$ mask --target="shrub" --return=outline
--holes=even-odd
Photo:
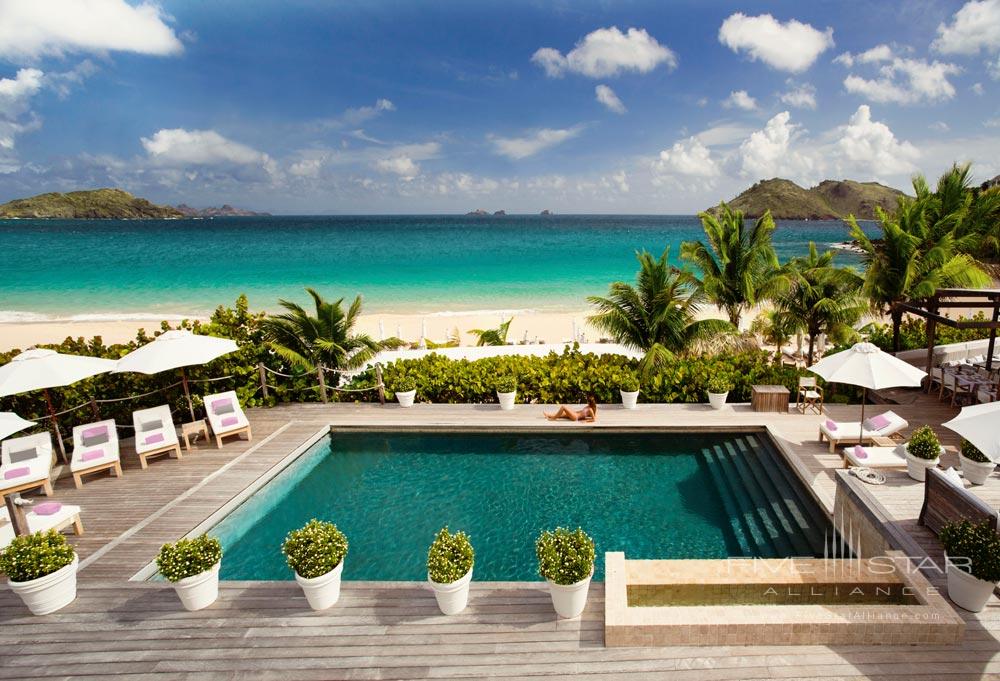
[[[39,578],[53,573],[73,562],[75,554],[73,547],[68,543],[65,536],[54,530],[15,537],[0,555],[0,572],[6,575],[12,582],[23,582]]]
[[[576,583],[590,576],[593,570],[595,558],[595,542],[580,527],[573,531],[559,527],[551,531],[543,531],[536,541],[536,553],[539,563],[540,576],[560,585],[568,585]]]
[[[728,393],[732,388],[732,382],[724,376],[717,375],[708,379],[706,383],[706,389],[708,392],[717,394]]]
[[[638,378],[635,374],[630,373],[623,376],[620,383],[620,390],[626,392],[637,392],[640,388],[640,384]]]
[[[288,534],[283,542],[282,551],[290,568],[303,578],[315,578],[326,574],[338,566],[347,554],[348,548],[348,541],[344,534],[332,523],[312,519],[303,527]]]
[[[949,558],[954,562],[956,567],[979,579],[993,583],[1000,582],[1000,535],[990,527],[988,520],[978,524],[974,524],[967,520],[946,524],[940,532],[939,537]]]
[[[395,387],[394,392],[406,392],[416,390],[416,380],[410,376],[404,376],[397,381]]]
[[[974,445],[970,442],[964,439],[961,441],[961,454],[967,459],[974,462],[983,463],[992,463],[992,460]]]
[[[907,445],[907,450],[911,456],[916,458],[930,461],[939,458],[940,454],[940,443],[932,428],[926,424],[912,434]]]
[[[499,393],[509,393],[517,391],[517,380],[512,376],[501,376],[496,382],[496,391]]]
[[[200,574],[210,569],[222,559],[222,547],[218,539],[204,534],[199,537],[188,539],[181,539],[174,543],[167,543],[162,546],[156,560],[159,571],[168,581],[175,582],[188,577]]]
[[[461,578],[472,569],[474,562],[474,551],[467,534],[461,531],[451,534],[446,526],[439,531],[429,549],[427,562],[429,578],[433,581],[440,584],[446,584],[454,582]]]

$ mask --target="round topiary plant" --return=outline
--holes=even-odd
[[[397,382],[394,392],[408,392],[416,389],[416,382],[414,378],[410,376],[402,376]]]
[[[906,448],[908,453],[915,458],[931,461],[939,458],[940,454],[940,443],[936,435],[930,426],[925,425],[914,432],[911,436]]]
[[[1000,582],[1000,534],[991,528],[988,521],[974,524],[967,520],[946,524],[938,535],[949,559],[955,567],[983,581],[994,583]]]
[[[512,376],[501,376],[496,383],[496,391],[499,393],[509,393],[516,392],[517,388],[517,380]]]
[[[573,530],[559,527],[551,531],[543,531],[536,541],[536,553],[539,563],[539,572],[542,577],[560,585],[571,585],[588,578],[593,572],[595,557],[595,547],[593,539],[580,528]]]
[[[624,392],[635,392],[640,390],[640,384],[638,378],[633,374],[627,374],[622,379],[620,383],[620,389]]]
[[[728,393],[732,388],[732,384],[730,380],[723,376],[716,375],[710,378],[707,382],[706,387],[708,392],[715,394],[719,394]]]
[[[985,454],[969,441],[963,439],[961,443],[961,453],[963,457],[973,462],[986,464],[989,463],[994,463]]]
[[[204,534],[198,537],[189,539],[181,539],[174,543],[167,543],[162,546],[156,560],[157,566],[161,575],[171,582],[177,582],[185,578],[200,574],[209,570],[222,559],[222,547],[218,539]]]
[[[451,534],[447,526],[439,531],[429,549],[427,562],[429,579],[439,584],[450,584],[462,578],[474,567],[474,551],[467,534],[461,531]]]
[[[39,532],[33,534],[15,537],[0,555],[0,573],[4,574],[13,582],[24,582],[40,578],[53,573],[72,563],[75,556],[74,548],[68,543],[65,536],[54,530]]]
[[[349,545],[346,536],[332,523],[312,519],[303,527],[288,534],[282,546],[282,551],[286,558],[288,566],[302,578],[311,579],[327,574],[338,566],[347,554]]]

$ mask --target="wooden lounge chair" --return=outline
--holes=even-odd
[[[918,520],[919,524],[923,525],[937,535],[943,526],[949,523],[966,519],[976,523],[988,521],[992,529],[996,530],[998,526],[997,512],[988,504],[969,491],[949,481],[942,470],[931,468],[926,471],[923,503]]]
[[[53,453],[52,441],[48,431],[26,436],[4,440],[0,452],[0,496],[40,488],[47,497],[53,494],[50,477]]]
[[[67,527],[72,526],[76,535],[82,535],[84,530],[80,516],[81,508],[75,505],[61,504],[57,502],[48,502],[25,508],[25,517],[30,533],[46,531],[53,529],[60,531]],[[0,507],[0,549],[5,548],[15,537],[13,526],[10,522],[9,514],[6,507]]]
[[[163,405],[156,407],[137,411],[133,413],[133,422],[135,430],[135,447],[142,468],[148,468],[147,459],[155,456],[169,455],[181,460],[182,455],[180,446],[170,410],[168,405]]]
[[[246,434],[247,441],[252,440],[252,432],[250,424],[242,409],[235,391],[229,391],[221,394],[206,395],[203,399],[209,423],[218,448],[222,448],[222,437]]]
[[[73,427],[73,451],[70,467],[77,489],[82,488],[83,476],[106,470],[110,471],[118,478],[123,477],[120,462],[119,444],[115,420],[106,420]]]
[[[880,416],[887,422],[880,427],[872,427],[872,421],[880,418],[874,417],[866,421],[866,426],[863,430],[860,422],[835,422],[829,419],[819,425],[819,441],[829,440],[829,453],[834,453],[838,444],[859,444],[859,434],[861,443],[870,442],[877,437],[888,437],[905,429],[909,425],[907,421],[892,411],[888,411]]]
[[[842,451],[844,459],[844,467],[848,468],[852,466],[870,468],[903,468],[907,466],[905,455],[907,443],[902,443],[894,446],[870,446],[862,447],[856,445],[844,447]],[[944,447],[940,447],[941,456],[945,453]],[[857,451],[859,447],[861,451]]]

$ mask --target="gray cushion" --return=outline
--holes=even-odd
[[[11,463],[18,463],[35,459],[37,456],[37,449],[34,448],[16,451],[10,451],[10,457]]]
[[[231,400],[226,400],[225,404],[221,404],[217,405],[213,404],[213,412],[217,415],[229,414],[235,412],[235,408]]]
[[[83,446],[88,447],[95,446],[107,443],[110,439],[106,430],[103,434],[97,435],[85,436],[81,437],[81,442]]]
[[[159,430],[163,428],[163,424],[161,419],[157,419],[155,420],[145,421],[140,424],[140,428],[141,432],[146,432],[155,430]]]

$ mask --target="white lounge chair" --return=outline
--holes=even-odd
[[[4,440],[0,452],[0,496],[41,487],[47,497],[53,493],[49,477],[52,463],[53,450],[51,437],[48,432],[44,432],[26,436]]]
[[[82,488],[83,483],[82,476],[109,469],[116,477],[122,477],[117,429],[115,421],[111,419],[73,427],[73,451],[70,467],[77,489]]]
[[[168,404],[133,412],[133,423],[135,431],[135,450],[139,457],[140,464],[143,469],[148,468],[147,459],[166,454],[181,460],[182,455],[176,431]]]
[[[868,442],[877,437],[888,437],[905,429],[909,425],[907,421],[892,411],[888,411],[865,421],[865,428],[858,422],[835,422],[829,419],[822,422],[819,427],[819,442],[829,441],[829,453],[835,453],[837,445],[850,443],[858,444],[860,439],[861,443]]]
[[[905,455],[906,443],[894,446],[874,447],[870,446],[864,447],[857,445],[843,447],[843,452],[845,468],[852,466],[871,468],[886,468],[907,467]],[[942,446],[940,450],[942,455],[946,452]],[[860,447],[860,451],[856,451]]]
[[[82,535],[84,531],[80,515],[81,508],[75,505],[61,504],[57,502],[48,502],[25,508],[25,515],[30,533],[46,531],[53,529],[60,531],[66,527],[73,526],[75,534]],[[6,507],[0,507],[0,549],[5,548],[13,540],[15,533]]]
[[[252,434],[251,427],[234,390],[222,393],[204,396],[204,403],[209,423],[218,448],[222,448],[222,437],[245,434],[248,441],[252,440]]]

